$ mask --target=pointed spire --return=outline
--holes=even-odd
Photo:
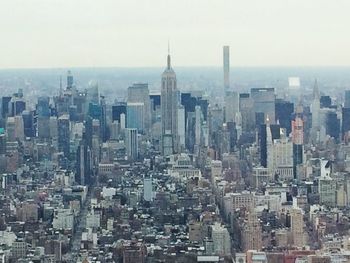
[[[170,48],[169,39],[168,41],[168,49],[167,64],[167,69],[170,69],[171,67],[171,61],[170,52]]]
[[[320,95],[319,92],[317,79],[315,79],[313,91],[313,98],[316,99],[320,99]]]
[[[59,95],[62,96],[62,77],[60,74],[60,82]]]

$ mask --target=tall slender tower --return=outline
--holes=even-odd
[[[178,131],[177,127],[178,123],[177,116],[178,112],[178,95],[176,75],[174,71],[171,66],[171,61],[170,52],[168,52],[167,61],[167,66],[165,70],[162,75],[161,84],[161,108],[162,116],[161,114],[162,128],[162,136],[161,140],[162,144],[162,154],[165,156],[178,152]]]
[[[319,92],[317,80],[315,80],[315,82],[313,90],[313,99],[311,107],[312,119],[311,138],[314,142],[319,140],[319,136],[318,134],[320,130],[320,94]]]
[[[223,61],[224,79],[224,96],[229,89],[230,83],[230,53],[229,46],[223,46]]]

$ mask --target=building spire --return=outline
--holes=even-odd
[[[168,41],[168,48],[167,63],[167,69],[170,69],[171,67],[171,61],[170,52],[170,48],[169,39]]]
[[[319,99],[320,97],[318,86],[318,83],[316,78],[315,81],[313,91],[313,98],[315,99]]]

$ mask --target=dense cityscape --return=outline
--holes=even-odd
[[[126,96],[99,92],[99,83],[91,81],[87,86],[77,86],[74,71],[68,70],[66,77],[61,77],[53,96],[27,94],[20,88],[14,94],[7,94],[4,88],[1,100],[0,159],[0,262],[166,262],[333,263],[350,262],[350,146],[350,90],[343,90],[336,95],[320,92],[318,80],[314,80],[312,87],[304,87],[300,77],[294,76],[288,78],[286,86],[277,90],[273,87],[255,87],[238,91],[232,84],[230,66],[230,47],[223,46],[222,88],[216,88],[209,93],[207,89],[183,90],[178,87],[186,86],[177,81],[176,66],[172,64],[170,52],[166,58],[164,71],[159,73],[159,89],[150,91],[145,78],[124,88]]]

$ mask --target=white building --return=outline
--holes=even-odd
[[[231,255],[231,242],[229,233],[227,229],[219,224],[220,223],[216,223],[211,227],[212,231],[212,237],[214,248],[214,253],[218,255]]]
[[[153,191],[152,176],[150,177],[144,177],[144,182],[143,193],[143,197],[145,201],[149,202],[153,201],[153,197],[154,197]]]
[[[99,228],[100,226],[100,221],[101,217],[99,213],[97,213],[92,209],[93,210],[89,213],[88,214],[86,218],[86,227],[89,228]]]
[[[279,139],[272,140],[271,130],[268,124],[267,127],[267,165],[269,172],[273,177],[276,173],[280,179],[293,179],[293,145],[292,141],[288,138],[281,128],[281,138]]]
[[[63,229],[65,230],[74,228],[74,216],[71,210],[69,209],[59,209],[55,211],[55,215],[53,219],[53,223],[52,224],[54,229]]]

